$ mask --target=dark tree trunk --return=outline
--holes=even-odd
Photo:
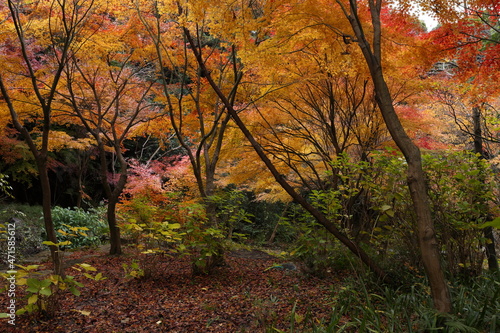
[[[487,159],[487,155],[485,152],[483,145],[482,133],[481,124],[481,112],[479,107],[474,107],[472,116],[473,122],[474,136],[473,140],[474,144],[474,151],[482,158]],[[497,271],[499,269],[495,245],[495,240],[492,227],[487,227],[483,229],[484,237],[488,240],[485,246],[489,270],[493,271]],[[489,214],[486,214],[486,217],[489,217]]]
[[[122,254],[120,234],[120,230],[116,218],[116,207],[119,200],[119,197],[123,190],[126,184],[127,178],[126,162],[121,155],[118,158],[121,170],[119,179],[113,187],[108,179],[108,159],[106,156],[106,150],[103,143],[98,141],[98,146],[100,158],[100,176],[102,185],[106,196],[108,200],[107,215],[110,237],[110,255],[118,255]],[[98,137],[95,134],[94,137]]]
[[[117,224],[116,215],[116,208],[117,200],[111,200],[111,198],[108,202],[107,213],[107,218],[110,231],[110,255],[118,255],[122,254],[120,233],[120,229]]]
[[[36,160],[38,168],[42,192],[42,202],[44,222],[45,229],[47,236],[47,240],[55,244],[58,243],[57,237],[54,226],[52,216],[51,191],[48,173],[46,157],[37,153]],[[64,273],[62,259],[62,254],[57,246],[53,245],[49,246],[52,261],[54,265],[54,274],[64,277]]]

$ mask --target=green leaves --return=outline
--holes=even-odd
[[[500,217],[498,217],[491,221],[487,222],[479,226],[479,228],[493,227],[499,229],[500,229]]]
[[[50,310],[54,308],[54,303],[56,300],[55,295],[65,291],[68,291],[75,296],[81,295],[79,288],[84,287],[84,284],[76,280],[74,276],[68,275],[64,277],[53,274],[46,277],[35,277],[40,274],[36,271],[42,268],[40,265],[31,265],[25,266],[17,265],[19,270],[9,272],[9,276],[15,275],[16,284],[25,288],[27,295],[27,303],[24,307],[17,309],[16,314],[21,315],[25,313],[31,313]],[[96,268],[88,264],[82,263],[72,267],[79,272],[84,271],[84,276],[95,281],[100,281],[106,279],[100,272],[93,276],[85,272],[95,272]],[[6,274],[1,275],[6,277]],[[3,316],[0,313],[0,318]]]
[[[60,243],[56,244],[49,244],[45,242],[43,244],[61,246],[69,248],[77,248],[87,246],[99,245],[101,242],[101,235],[105,233],[107,229],[107,225],[103,218],[104,214],[98,209],[93,209],[86,211],[80,208],[71,209],[59,207],[54,207],[52,211],[55,228],[57,230]]]
[[[33,294],[37,294],[39,293],[46,296],[49,296],[53,293],[50,289],[50,285],[52,284],[51,280],[48,279],[40,280],[32,278],[28,278],[27,281],[27,287],[28,285],[27,291],[33,293]]]
[[[141,268],[137,260],[133,260],[130,264],[123,263],[122,266],[125,273],[125,277],[128,278],[132,278],[139,279],[145,276],[145,274],[144,269]]]
[[[51,241],[43,241],[42,244],[46,245],[59,247],[62,246],[69,245],[72,243],[69,241],[64,241],[56,243],[55,243]]]

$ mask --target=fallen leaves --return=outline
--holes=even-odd
[[[149,279],[126,279],[122,265],[131,263],[134,259],[140,262],[145,256],[134,251],[119,257],[100,255],[91,257],[86,252],[75,252],[72,257],[84,256],[90,265],[108,279],[97,281],[85,278],[82,271],[74,277],[84,283],[81,296],[75,297],[69,294],[62,294],[60,311],[52,318],[35,320],[22,316],[17,318],[15,329],[4,321],[0,322],[0,331],[5,332],[199,332],[258,332],[275,327],[282,330],[290,327],[291,315],[295,316],[296,326],[305,325],[309,315],[316,321],[329,321],[332,284],[338,282],[337,278],[322,280],[305,276],[297,271],[265,270],[279,260],[270,258],[261,259],[226,256],[225,265],[217,269],[213,274],[205,276],[192,276],[190,264],[186,258],[176,258],[160,257]],[[8,300],[3,293],[0,297],[1,305]]]

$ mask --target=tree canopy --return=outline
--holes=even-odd
[[[284,224],[301,250],[315,246],[307,236],[342,245],[384,284],[401,284],[390,262],[401,259],[409,267],[417,266],[427,277],[434,308],[441,313],[454,312],[448,281],[452,272],[482,271],[482,255],[487,257],[490,270],[498,269],[493,228],[498,220],[498,168],[500,148],[500,95],[497,84],[500,67],[500,5],[494,0],[456,1],[309,0],[183,1],[132,0],[126,3],[92,0],[56,0],[32,2],[10,0],[0,5],[0,177],[2,190],[10,187],[17,202],[37,192],[36,202],[43,205],[44,229],[57,275],[66,278],[60,256],[66,242],[60,242],[52,217],[53,206],[93,208],[105,204],[111,254],[121,254],[124,236],[149,253],[190,255],[194,273],[208,274],[223,261],[226,240],[245,239],[247,230],[274,238]],[[416,16],[415,9],[432,14],[441,25],[429,32]],[[271,218],[257,217],[260,205],[282,209]],[[71,198],[59,203],[57,193],[66,193]],[[86,228],[79,225],[69,229],[77,234]]]

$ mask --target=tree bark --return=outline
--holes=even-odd
[[[417,218],[418,239],[424,268],[428,278],[435,308],[440,312],[448,313],[452,311],[451,297],[441,264],[438,241],[436,237],[422,163],[420,150],[411,140],[404,129],[394,109],[392,97],[384,77],[382,68],[381,41],[381,23],[380,18],[381,0],[369,0],[373,31],[373,40],[371,45],[367,40],[358,16],[357,7],[357,0],[349,0],[350,8],[345,8],[341,2],[337,1],[344,11],[345,16],[349,21],[353,30],[358,44],[362,52],[369,69],[376,92],[376,100],[391,136],[403,154],[408,165],[407,174],[407,182]]]
[[[121,193],[126,183],[127,178],[126,167],[120,163],[121,170],[120,177],[114,187],[112,187],[108,179],[108,160],[106,156],[106,150],[103,142],[98,139],[99,135],[93,135],[98,141],[98,146],[100,158],[100,176],[102,185],[106,196],[108,200],[107,215],[110,237],[110,255],[118,255],[122,254],[120,232],[119,226],[117,225],[116,214],[116,207]],[[124,160],[123,157],[118,161]],[[125,171],[122,169],[125,168]]]
[[[42,191],[42,207],[47,240],[55,244],[58,243],[57,237],[53,222],[51,210],[52,209],[51,196],[51,189],[48,174],[47,161],[46,157],[40,154],[37,154],[36,159]],[[65,276],[63,268],[62,258],[62,254],[57,246],[53,245],[49,246],[52,261],[54,265],[54,274],[64,277]]]
[[[474,107],[472,116],[473,122],[474,138],[473,136],[474,148],[475,153],[479,154],[480,158],[487,159],[487,155],[485,152],[483,145],[483,141],[481,125],[481,111],[479,107]],[[488,240],[485,246],[487,259],[488,263],[488,267],[490,271],[496,271],[499,269],[496,251],[494,234],[493,233],[493,229],[491,226],[483,229],[484,237]],[[485,182],[481,178],[480,181]],[[489,217],[488,214],[486,214],[486,217]]]
[[[110,255],[118,255],[122,254],[120,233],[120,229],[117,224],[116,215],[116,208],[117,200],[109,200],[107,210],[107,217],[108,223],[110,230]]]

